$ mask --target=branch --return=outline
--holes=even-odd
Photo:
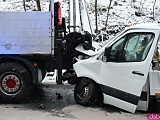
[[[26,2],[27,1],[23,0],[24,11],[26,11]]]
[[[155,16],[154,17],[155,8],[156,0],[155,1],[153,7],[153,20]]]
[[[109,16],[109,11],[111,6],[112,0],[110,0],[110,2],[108,8],[107,17],[106,21],[106,25],[105,26],[107,31],[108,20]]]

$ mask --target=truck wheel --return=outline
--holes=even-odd
[[[45,78],[46,74],[46,70],[42,70],[41,73],[42,71],[42,80]]]
[[[32,88],[32,82],[31,77],[29,73],[25,67],[17,63],[8,62],[6,63],[2,63],[0,66],[0,101],[5,102],[21,102],[27,98],[31,92]]]
[[[100,91],[99,87],[92,81],[89,79],[85,78],[83,79],[77,84],[76,84],[74,92],[74,97],[76,102],[81,105],[85,106],[94,105],[101,105],[102,103],[103,97],[101,92]]]

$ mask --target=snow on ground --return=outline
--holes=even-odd
[[[134,0],[138,2],[131,4],[130,0],[122,0],[116,1],[118,0],[113,0],[109,14],[108,27],[109,28],[115,27],[113,28],[116,29],[121,28],[127,25],[131,25],[133,24],[149,22],[160,23],[160,0],[156,1],[155,8],[155,17],[153,20],[153,9],[154,1],[156,0]],[[104,2],[104,0],[98,0],[98,6],[99,10],[98,15],[99,29],[103,29],[105,27],[107,15],[107,9],[109,0]],[[90,4],[91,10],[89,11],[91,16],[92,24],[94,24],[95,17],[93,0],[87,0]],[[141,15],[139,16],[138,16],[134,13],[138,13]],[[119,27],[118,28],[114,28],[117,27]],[[143,4],[140,4],[141,3]]]
[[[8,1],[6,0],[6,2],[0,2],[0,11],[24,11],[23,2],[23,0],[14,0]],[[31,0],[30,2],[26,2],[26,7],[27,11],[36,11],[37,9],[37,8],[35,0]],[[49,6],[49,1],[51,0],[45,0],[41,1],[42,10],[44,11],[48,11],[49,9],[48,10]]]

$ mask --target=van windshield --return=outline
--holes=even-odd
[[[107,40],[103,41],[101,44],[101,48],[105,46],[108,42],[113,40],[120,36],[126,29],[123,29],[123,30],[117,33],[112,37]]]

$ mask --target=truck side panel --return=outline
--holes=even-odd
[[[51,54],[51,13],[49,12],[0,12],[0,54]]]

